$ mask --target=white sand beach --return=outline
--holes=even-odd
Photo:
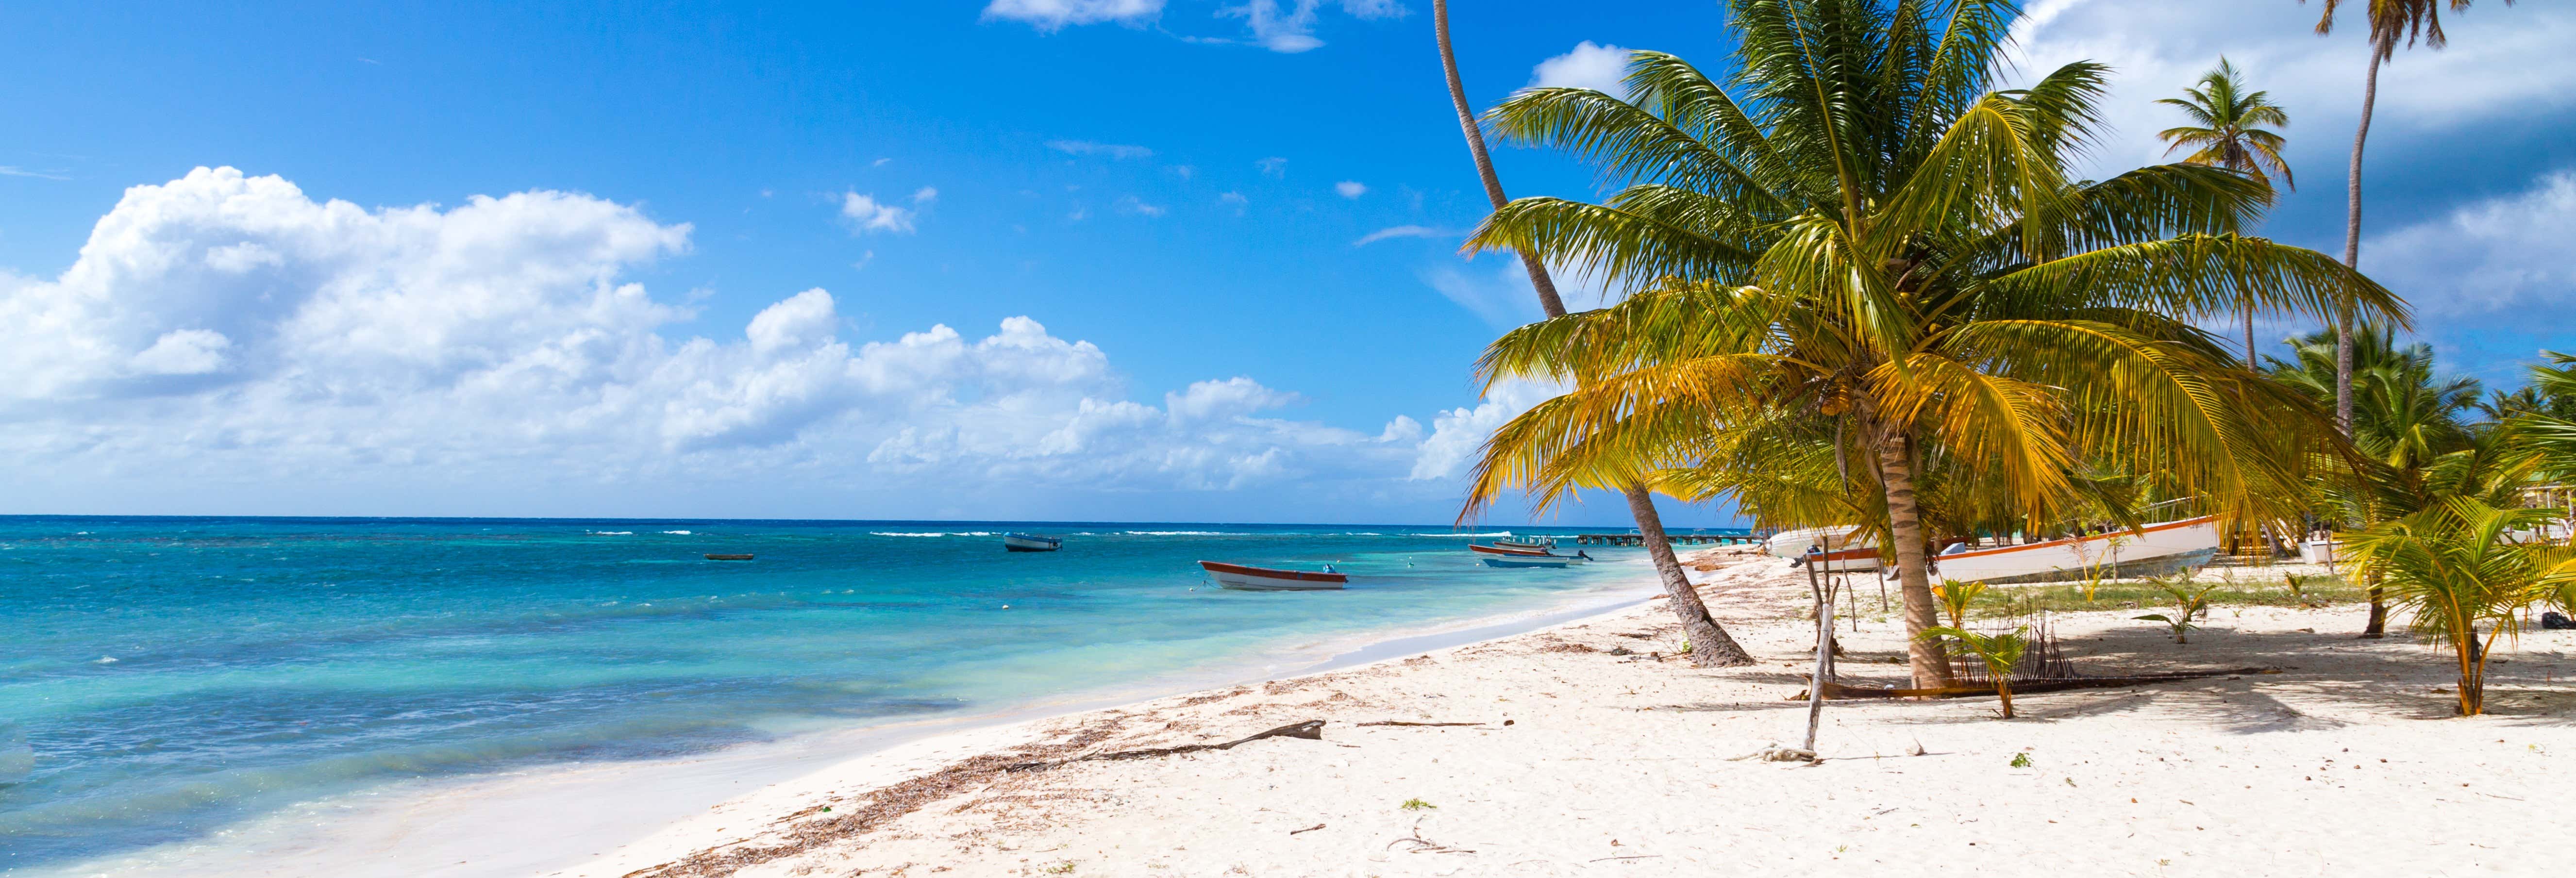
[[[724,875],[1253,875],[1257,876],[1841,874],[2321,875],[2541,874],[2550,871],[2573,804],[2561,762],[2576,752],[2576,692],[2563,682],[2576,632],[2533,631],[2498,648],[2485,718],[2454,719],[2448,655],[2405,638],[2356,640],[2363,608],[2218,607],[2184,646],[2126,607],[2053,616],[2064,650],[2091,674],[2262,666],[2276,672],[2016,697],[2020,719],[1997,720],[1995,699],[1828,702],[1815,765],[1742,759],[1774,742],[1798,743],[1813,645],[1804,578],[1781,561],[1702,552],[1701,592],[1732,634],[1762,661],[1755,667],[1697,670],[1676,657],[1678,631],[1659,601],[1545,629],[1356,667],[910,741],[747,794],[555,875],[576,878]],[[1902,630],[1868,598],[1840,666],[1846,682],[1902,684]],[[1080,758],[1137,749],[1216,744],[1303,721],[1322,720],[1320,740],[1278,736],[1225,749],[1121,759]]]

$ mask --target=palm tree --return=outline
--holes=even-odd
[[[2483,714],[2484,672],[2493,640],[2516,633],[2522,609],[2547,599],[2565,607],[2569,587],[2576,584],[2576,563],[2566,551],[2519,544],[2507,538],[2509,532],[2536,527],[2557,514],[2555,509],[2504,509],[2469,498],[2453,498],[2405,517],[2375,526],[2353,537],[2353,553],[2359,565],[2385,581],[2402,608],[2412,610],[2412,628],[2418,635],[2451,645],[2458,670],[2458,711],[2463,717]]]
[[[1710,615],[1676,557],[1649,492],[1633,482],[1616,486],[1627,502],[1650,557],[1666,589],[1670,605],[1682,625],[1696,666],[1706,667],[1747,665],[1755,662]],[[1481,131],[1468,102],[1452,48],[1445,0],[1433,0],[1436,36],[1447,84],[1478,174],[1491,203],[1498,210],[1508,202],[1494,169]],[[1534,252],[1523,250],[1519,254],[1545,316],[1553,318],[1567,314],[1564,305],[1542,261]]]
[[[2183,161],[2228,168],[2270,185],[2272,173],[2278,173],[2284,186],[2295,191],[2295,177],[2279,153],[2284,144],[2283,136],[2262,126],[2286,127],[2290,122],[2285,112],[2262,91],[2249,91],[2240,72],[2222,56],[2217,67],[2204,74],[2195,87],[2185,88],[2183,98],[2164,98],[2157,103],[2181,108],[2194,124],[2167,129],[2158,136],[2170,144],[2167,154],[2188,147],[2195,149]],[[2248,301],[2244,310],[2247,367],[2255,368],[2257,357],[2254,329],[2254,303]]]
[[[1623,188],[1601,204],[1523,197],[1498,210],[1467,239],[1469,250],[1510,249],[1592,268],[1637,290],[1618,305],[1517,328],[1492,344],[1480,366],[1486,381],[1535,376],[1576,385],[1498,429],[1479,464],[1470,507],[1517,486],[1546,501],[1588,487],[1661,479],[1758,430],[1823,442],[1850,486],[1875,492],[1885,536],[1901,580],[1915,685],[1946,686],[1950,675],[1940,647],[1921,634],[1940,623],[1929,585],[1921,476],[1942,472],[2030,522],[2050,522],[2084,502],[2093,476],[2129,477],[2243,516],[2272,511],[2306,491],[2279,448],[2331,435],[2320,410],[2237,364],[2225,343],[2191,324],[2253,300],[2263,309],[2324,317],[2348,308],[2403,322],[2402,302],[2325,255],[2238,233],[2269,204],[2269,189],[2235,172],[2184,163],[2143,168],[2095,184],[2070,181],[2067,164],[2092,139],[2105,68],[2071,63],[2023,89],[1995,90],[1998,55],[2019,12],[2009,0],[1731,0],[1738,68],[1724,85],[1674,55],[1641,51],[1631,56],[1627,100],[1586,89],[1528,89],[1487,114],[1499,135],[1586,157]]]
[[[2367,135],[2373,118],[2380,66],[2392,58],[2401,35],[2411,48],[2420,38],[2428,47],[2438,50],[2448,43],[2439,19],[2445,2],[2453,12],[2465,11],[2473,0],[2351,0],[2366,5],[2371,51],[2366,76],[2362,108],[2353,142],[2348,172],[2347,235],[2342,262],[2348,267],[2357,267],[2362,210],[2362,163]],[[2351,379],[2351,324],[2355,314],[2337,314],[2338,351],[2337,422],[2348,434],[2353,422]],[[2320,35],[2331,33],[2338,10],[2348,0],[2323,0],[2322,14],[2315,31]]]
[[[2422,342],[2398,347],[2392,329],[2365,324],[2346,346],[2339,336],[2318,333],[2292,340],[2296,362],[2271,361],[2274,378],[2323,404],[2334,400],[2339,387],[2348,387],[2353,404],[2352,418],[2344,430],[2359,453],[2352,478],[2330,481],[2325,493],[2346,509],[2346,520],[2365,527],[2422,510],[2439,501],[2430,473],[2437,460],[2470,447],[2478,440],[2465,416],[2477,406],[2481,384],[2474,378],[2436,378],[2433,349]],[[2370,583],[2370,608],[2362,638],[2384,637],[2388,608],[2380,585]],[[2345,350],[2350,350],[2349,369],[2336,368]]]

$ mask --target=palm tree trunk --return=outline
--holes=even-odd
[[[2357,268],[2361,229],[2363,165],[2364,147],[2374,111],[2378,76],[2383,61],[2392,50],[2395,31],[2393,27],[2373,41],[2365,82],[2364,102],[2353,143],[2348,174],[2347,235],[2343,261],[2348,268]],[[2354,310],[2348,302],[2340,310],[2336,330],[2337,340],[2336,407],[2337,427],[2347,439],[2353,437],[2353,330]],[[2387,612],[2381,591],[2374,587],[2370,593],[2370,611],[2363,638],[2383,637]]]
[[[1508,202],[1492,164],[1487,147],[1465,94],[1452,49],[1445,0],[1433,0],[1436,36],[1449,91],[1475,166],[1491,203],[1498,210]],[[1551,317],[1564,315],[1565,310],[1560,297],[1544,267],[1533,254],[1520,254],[1544,313]]]
[[[2343,261],[2348,268],[2357,268],[2362,216],[2362,191],[2364,147],[2374,111],[2378,76],[2384,58],[2392,48],[2395,31],[2391,29],[2373,42],[2365,82],[2364,102],[2353,143],[2348,173],[2347,232]],[[2342,308],[2337,321],[2336,417],[2339,429],[2349,438],[2353,430],[2352,362],[2353,358],[2353,310],[2348,304]]]
[[[1644,542],[1665,589],[1672,610],[1682,626],[1691,646],[1693,665],[1700,667],[1725,667],[1750,665],[1756,662],[1710,615],[1673,551],[1649,491],[1632,485],[1623,490]]]
[[[1648,553],[1665,588],[1672,609],[1690,641],[1693,665],[1701,667],[1744,666],[1755,662],[1711,616],[1688,579],[1671,546],[1649,491],[1632,485],[1623,490]],[[1508,200],[1494,170],[1480,128],[1464,92],[1451,43],[1445,0],[1433,0],[1436,38],[1449,91],[1476,168],[1492,205],[1499,210]],[[1520,256],[1544,314],[1550,318],[1563,316],[1567,311],[1543,264],[1535,255],[1524,252]]]
[[[2246,365],[2250,372],[2258,369],[2257,356],[2257,349],[2254,331],[2254,309],[2249,305],[2245,314],[2245,327],[2247,352]]]
[[[1935,640],[1921,636],[1923,631],[1939,626],[1938,605],[1929,585],[1925,537],[1914,487],[1911,454],[1903,436],[1879,433],[1876,442],[1879,455],[1879,468],[1890,517],[1890,534],[1899,572],[1912,685],[1915,689],[1952,686],[1953,677],[1942,646]]]

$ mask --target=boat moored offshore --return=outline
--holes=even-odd
[[[1255,591],[1285,591],[1336,590],[1344,588],[1348,580],[1347,575],[1336,571],[1328,564],[1323,572],[1318,572],[1265,568],[1201,560],[1201,565],[1222,588]]]
[[[1007,551],[1014,552],[1043,552],[1060,550],[1064,538],[1014,532],[1003,534],[1003,542]]]

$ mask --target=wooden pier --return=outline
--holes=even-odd
[[[1762,540],[1761,536],[1740,534],[1667,533],[1668,539],[1672,544],[1685,545],[1715,544],[1720,545],[1744,545],[1759,544]],[[1643,546],[1643,535],[1636,533],[1620,534],[1578,534],[1574,540],[1580,545],[1623,546]]]

